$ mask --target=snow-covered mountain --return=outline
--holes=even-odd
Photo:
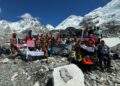
[[[70,16],[62,22],[57,26],[56,27],[55,29],[58,30],[59,29],[63,29],[63,30],[67,28],[68,27],[76,27],[74,28],[78,27],[83,18],[84,17],[73,15]]]
[[[18,32],[19,33],[26,30],[31,29],[35,32],[45,31],[46,29],[46,27],[40,23],[37,19],[29,19],[25,18],[27,19],[23,19],[19,21],[15,22],[9,22],[5,20],[1,20],[0,23],[0,29],[3,30],[8,30],[12,32]]]
[[[48,24],[47,23],[46,28],[50,31],[55,29],[52,25]]]
[[[104,7],[100,7],[94,10],[86,15],[85,16],[83,19],[83,22],[81,23],[85,23],[83,24],[88,23],[93,22],[91,23],[98,25],[96,26],[105,25],[120,25],[120,0],[113,0],[111,1],[106,5]]]

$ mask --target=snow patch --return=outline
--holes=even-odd
[[[120,38],[119,37],[116,37],[112,38],[105,38],[101,39],[104,40],[107,46],[108,45],[109,47],[113,47],[119,44],[120,44]]]
[[[46,26],[48,29],[50,31],[55,29],[52,25],[48,24]]]
[[[120,23],[120,0],[113,0],[111,1],[103,7],[100,7],[85,15],[86,16],[82,19],[86,22],[89,22],[87,21],[92,22],[94,22],[92,23],[98,26],[105,24],[110,24],[108,23],[117,21],[116,24],[119,25]]]
[[[73,27],[77,28],[82,20],[83,18],[84,17],[73,15],[70,16],[62,22],[57,26],[56,27],[55,29],[57,30],[62,29],[64,30],[65,29],[68,27]]]

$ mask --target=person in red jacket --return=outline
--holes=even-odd
[[[30,38],[29,35],[26,35],[26,37],[24,39],[25,42],[27,43],[28,40],[32,40],[31,36]]]

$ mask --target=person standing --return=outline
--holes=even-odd
[[[101,39],[103,38],[103,31],[99,28],[101,27],[97,27],[94,32],[94,34],[98,36],[98,39],[97,44],[99,44]]]
[[[29,37],[32,38],[32,30],[29,30],[28,33]]]
[[[79,39],[77,42],[76,40],[75,47],[75,51],[76,59],[77,61],[81,60],[81,56],[80,43],[81,43]]]
[[[12,55],[18,55],[16,54],[20,53],[20,51],[17,46],[17,34],[15,33],[13,33],[11,38],[10,39],[10,46]]]
[[[101,40],[99,46],[98,44],[97,54],[99,61],[99,65],[102,70],[103,68],[103,64],[104,62],[104,66],[109,68],[110,66],[111,68],[111,59],[109,55],[109,47],[105,44],[104,40]]]

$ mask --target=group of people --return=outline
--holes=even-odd
[[[103,33],[101,29],[99,28],[101,27],[95,27],[93,30],[92,27],[88,27],[84,30],[83,39],[85,40],[78,40],[75,45],[76,57],[76,58],[82,62],[83,65],[84,63],[87,67],[92,65],[96,63],[95,62],[99,63],[99,67],[100,67],[102,71],[104,68],[104,67],[109,68],[111,67],[111,59],[109,54],[110,52],[110,48],[106,45],[104,40],[102,40],[103,36]]]
[[[90,27],[88,27],[84,30],[83,34],[83,38],[79,37],[81,38],[73,37],[75,38],[72,38],[68,37],[70,38],[61,37],[61,34],[59,33],[54,37],[48,33],[47,34],[43,34],[35,36],[32,35],[32,30],[29,30],[25,38],[23,38],[24,43],[25,43],[30,40],[34,40],[35,44],[35,46],[34,47],[30,47],[28,48],[32,51],[33,49],[34,51],[37,50],[42,50],[44,53],[44,55],[46,58],[51,55],[52,49],[52,48],[54,45],[59,46],[61,44],[72,44],[73,47],[72,50],[75,51],[76,55],[76,58],[79,59],[80,59],[81,56],[81,61],[85,63],[86,65],[93,64],[95,63],[93,61],[95,56],[96,57],[98,58],[100,68],[103,69],[103,64],[104,62],[104,66],[109,67],[111,66],[111,60],[109,54],[109,48],[102,39],[102,30],[98,27],[97,26],[94,30]],[[21,52],[17,46],[16,47],[17,41],[16,42],[17,38],[17,34],[15,33],[13,33],[11,38],[10,40],[10,44],[11,52],[12,54],[21,53]],[[87,62],[88,60],[88,64]],[[85,62],[86,60],[86,63]]]
[[[50,56],[52,49],[53,46],[59,46],[61,44],[65,44],[70,42],[70,38],[69,38],[66,40],[65,38],[61,38],[60,34],[56,34],[58,35],[55,37],[54,37],[48,33],[44,34],[39,35],[41,34],[39,34],[35,36],[32,35],[32,31],[30,29],[26,35],[26,37],[25,37],[21,40],[25,43],[27,43],[27,41],[29,41],[33,40],[34,42],[34,47],[28,47],[30,51],[33,51],[40,50],[44,52],[44,56],[46,57]],[[17,46],[17,39],[18,41],[17,34],[15,33],[13,33],[11,39],[10,40],[10,44],[11,52],[14,56],[15,53],[15,55],[22,52],[20,50]]]

